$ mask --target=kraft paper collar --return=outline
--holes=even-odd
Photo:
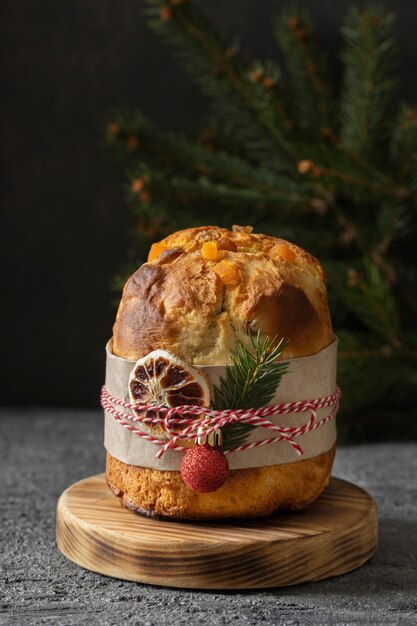
[[[332,395],[336,388],[336,372],[337,338],[328,347],[315,355],[289,360],[289,370],[282,379],[276,394],[270,404],[283,404]],[[238,451],[228,455],[229,465],[233,469],[283,464],[314,457],[330,449],[334,444],[336,437],[335,419],[332,419],[319,427],[304,433],[300,439],[304,453],[302,457],[297,456],[288,441],[280,441],[269,445]],[[172,450],[165,452],[162,458],[156,458],[155,444],[138,437],[134,433],[120,425],[109,411],[105,411],[105,448],[116,458],[125,463],[162,470],[179,471],[182,455]],[[135,362],[115,356],[111,351],[111,340],[107,345],[106,388],[110,395],[123,402],[128,401],[128,379]],[[267,418],[280,426],[295,427],[303,425],[307,421],[306,413],[288,413]],[[225,370],[225,366],[202,366],[202,370],[212,385],[216,384]],[[256,427],[251,433],[248,442],[252,443],[264,440],[271,436],[271,431]],[[332,407],[324,407],[317,410],[317,421],[323,420],[331,415]],[[141,423],[139,428],[144,429]]]

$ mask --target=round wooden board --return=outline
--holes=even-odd
[[[377,509],[373,498],[364,490],[351,483],[332,477],[329,485],[320,498],[306,510],[293,513],[281,513],[265,518],[250,520],[235,520],[216,522],[173,522],[146,518],[123,508],[118,498],[111,494],[106,484],[104,473],[78,481],[62,493],[57,506],[57,543],[61,552],[72,561],[92,571],[118,578],[152,584],[185,588],[218,589],[235,589],[276,587],[317,580],[349,572],[366,562],[375,552],[378,539]]]

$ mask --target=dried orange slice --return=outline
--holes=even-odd
[[[208,407],[210,403],[210,391],[208,382],[203,373],[168,351],[157,349],[137,361],[131,372],[128,384],[130,402],[138,404],[152,404],[156,406],[173,407],[184,405],[195,405]],[[143,424],[154,432],[163,432],[164,428],[162,424],[153,425],[148,422]],[[146,410],[147,417],[158,417],[157,411]],[[134,411],[138,415],[143,415],[143,411]]]

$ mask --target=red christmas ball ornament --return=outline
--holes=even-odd
[[[194,491],[201,493],[207,493],[215,491],[221,487],[225,482],[229,474],[229,466],[227,458],[219,446],[214,446],[206,444],[202,445],[197,444],[185,453],[181,465],[181,474],[185,484]]]

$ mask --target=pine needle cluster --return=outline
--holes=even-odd
[[[220,379],[219,385],[214,388],[213,409],[227,409],[258,408],[269,404],[273,398],[282,378],[288,368],[288,362],[278,361],[285,344],[283,339],[274,346],[274,340],[268,337],[262,338],[258,330],[257,337],[251,337],[252,349],[248,349],[241,341],[236,350],[231,353],[231,364],[226,366],[225,376]],[[228,449],[242,445],[253,426],[241,423],[228,425],[223,430],[223,448]]]
[[[125,160],[127,172],[126,194],[135,219],[134,247],[138,252],[133,264],[138,264],[146,244],[177,228],[210,223],[228,226],[234,223],[250,223],[257,230],[290,239],[318,256],[326,268],[333,321],[340,339],[339,382],[344,391],[339,431],[352,439],[417,436],[416,384],[417,380],[416,278],[412,255],[417,229],[417,108],[397,100],[397,45],[394,14],[373,2],[350,10],[343,22],[341,52],[343,65],[341,85],[333,85],[327,74],[327,58],[308,12],[297,8],[286,9],[273,21],[274,35],[286,61],[282,66],[276,60],[248,61],[235,42],[224,38],[191,0],[145,0],[150,27],[171,44],[180,62],[211,103],[211,116],[193,137],[162,130],[140,112],[118,109],[105,126],[106,141],[114,153]]]

